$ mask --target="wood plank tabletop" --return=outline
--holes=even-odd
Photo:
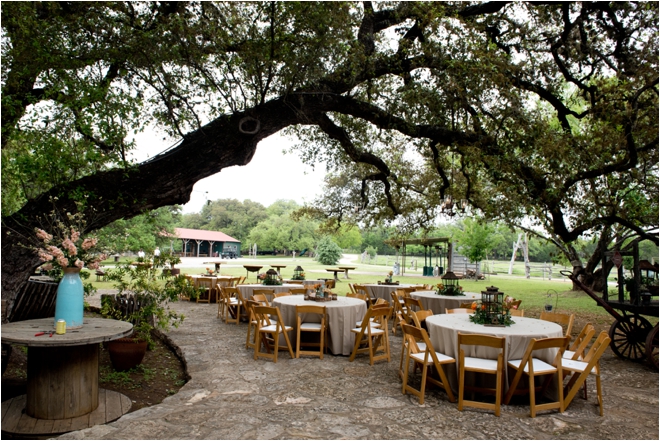
[[[132,334],[133,326],[130,322],[99,318],[84,318],[82,328],[69,330],[64,334],[55,334],[54,317],[3,324],[1,328],[1,338],[3,343],[13,343],[37,347],[76,346],[85,345],[114,340]],[[34,336],[40,332],[47,332],[43,335]],[[53,335],[49,337],[51,330]]]

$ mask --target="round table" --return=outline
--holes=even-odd
[[[317,305],[326,307],[328,334],[328,347],[333,354],[351,355],[353,349],[355,334],[350,331],[356,327],[356,323],[362,320],[367,311],[366,302],[360,299],[339,296],[336,301],[317,302],[304,300],[304,295],[280,297],[273,300],[273,305],[279,307],[283,323],[294,328],[291,338],[292,346],[296,343],[295,329],[297,324],[296,311],[295,305]],[[318,317],[310,315],[309,320],[313,320]]]
[[[23,400],[26,415],[38,421],[33,426],[40,426],[44,433],[58,433],[79,429],[58,430],[57,427],[67,427],[67,420],[79,420],[84,415],[87,422],[83,428],[111,421],[128,412],[131,404],[130,399],[120,394],[114,393],[119,404],[118,408],[108,409],[106,391],[98,388],[98,375],[99,343],[131,335],[133,328],[131,323],[115,320],[96,318],[84,318],[82,328],[68,331],[64,334],[55,334],[54,317],[3,324],[1,330],[2,342],[28,346],[27,395],[15,400],[17,405]],[[101,409],[100,414],[96,415],[97,408]],[[41,332],[47,332],[43,335],[34,336]],[[3,431],[6,423],[3,419]],[[3,402],[3,418],[5,406]]]
[[[258,272],[262,267],[263,266],[251,265],[243,265],[246,270],[246,277],[249,277],[249,272]]]
[[[430,310],[435,314],[445,314],[445,309],[449,309],[460,308],[461,303],[470,302],[481,299],[481,294],[465,292],[463,296],[453,296],[439,295],[434,291],[416,291],[409,293],[411,297],[419,300],[425,310]]]
[[[386,300],[391,303],[392,302],[391,293],[401,288],[405,288],[415,286],[410,284],[389,285],[369,284],[364,285],[369,292],[371,298],[381,298]]]
[[[282,268],[286,268],[286,265],[270,265],[271,267],[276,269],[278,275],[281,275],[281,270]]]
[[[326,281],[321,279],[317,279],[307,280],[297,281],[291,279],[287,279],[283,280],[284,284],[289,284],[287,283],[296,284],[291,282],[302,282],[302,284],[305,288],[309,288],[314,285],[318,284],[323,285],[321,284],[325,284]]]
[[[470,314],[441,314],[426,318],[426,324],[431,342],[436,351],[456,359],[456,364],[447,365],[446,371],[452,390],[458,391],[457,369],[458,363],[458,333],[477,334],[482,334],[506,338],[504,358],[505,367],[508,360],[522,358],[528,345],[532,338],[563,337],[562,327],[555,323],[532,318],[518,317],[513,317],[514,325],[502,327],[491,327],[473,323],[469,320]],[[466,356],[483,358],[496,359],[498,351],[492,348],[464,346]],[[535,356],[551,364],[556,354],[556,349],[535,351]],[[509,384],[507,372],[505,371],[503,392],[505,393]]]

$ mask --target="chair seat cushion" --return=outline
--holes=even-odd
[[[555,367],[541,360],[536,358],[532,358],[533,369],[535,374],[539,374],[556,372],[557,370]],[[518,369],[522,360],[518,359],[519,360],[509,360],[508,365],[516,369]],[[529,367],[527,363],[524,368],[524,372],[528,373]]]
[[[277,330],[277,325],[272,325],[271,323],[271,325],[263,327],[260,328],[261,331],[266,332],[276,332]],[[293,328],[289,326],[285,326],[283,327],[285,331],[289,331],[293,329]]]
[[[576,360],[562,360],[562,369],[578,372],[583,372],[587,367],[588,363],[582,361]],[[597,373],[595,365],[589,373],[594,374]]]
[[[384,333],[385,332],[381,329],[371,326],[371,335],[379,335]],[[361,331],[361,327],[359,327],[351,330],[351,332],[358,333],[362,332]],[[366,336],[368,331],[365,328],[365,336]]]
[[[464,357],[464,365],[466,369],[471,370],[476,370],[497,373],[497,360],[477,358],[471,357]]]
[[[300,328],[301,330],[308,331],[320,331],[321,329],[321,323],[301,323]]]
[[[449,363],[455,362],[455,359],[444,354],[436,352],[436,357],[440,364]],[[415,360],[423,363],[425,358],[425,352],[411,354],[411,358],[415,359]],[[430,356],[428,358],[428,362],[430,363],[434,362]]]

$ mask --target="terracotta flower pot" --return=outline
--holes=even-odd
[[[121,371],[132,369],[141,363],[146,352],[147,348],[147,342],[142,340],[137,340],[133,338],[121,338],[108,342],[108,349],[110,358],[113,366],[116,370]]]

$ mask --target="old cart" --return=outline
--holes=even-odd
[[[653,326],[644,316],[653,317],[659,317],[658,301],[651,298],[658,295],[658,289],[657,284],[648,287],[649,291],[641,291],[640,270],[637,249],[630,253],[606,253],[603,264],[604,267],[605,259],[610,258],[618,268],[618,295],[616,299],[610,299],[606,287],[602,297],[594,292],[570,272],[566,271],[561,272],[583,290],[616,319],[609,329],[612,351],[620,357],[639,362],[646,361],[658,369],[658,325]],[[634,261],[633,268],[634,278],[629,280],[630,298],[625,300],[623,271],[620,264],[621,255],[628,254],[633,255]],[[606,280],[603,286],[607,287]]]

